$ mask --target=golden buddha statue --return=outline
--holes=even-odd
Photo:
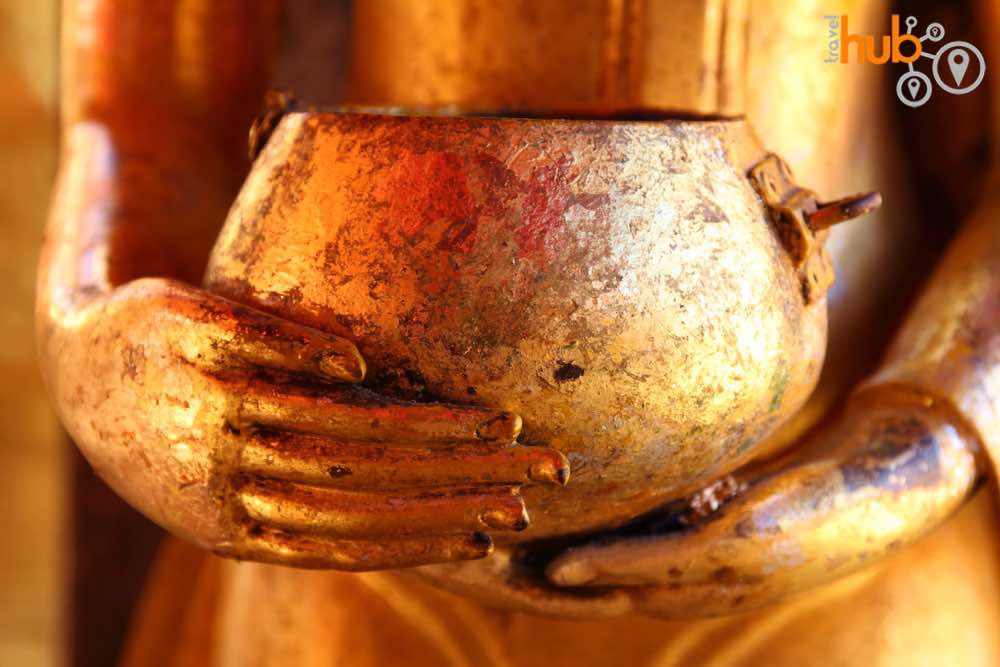
[[[947,224],[913,213],[899,147],[885,128],[891,102],[871,96],[880,68],[822,63],[823,12],[810,2],[745,2],[386,0],[355,3],[350,108],[297,112],[279,95],[251,132],[252,167],[246,159],[247,134],[281,52],[279,3],[67,1],[65,11],[64,151],[39,278],[40,356],[62,420],[96,472],[134,507],[181,539],[165,545],[136,618],[123,662],[138,665],[433,665],[938,664],[995,664],[1000,657],[1000,557],[994,494],[978,493],[1000,451],[1000,204],[995,158],[979,189],[968,172],[936,173],[942,189],[974,200],[946,252],[927,243],[918,226]],[[855,30],[877,32],[889,11],[883,3],[857,1],[839,8]],[[876,194],[825,202],[803,183],[827,193],[880,187],[889,204],[872,219],[834,227],[877,206]],[[965,117],[996,113],[1000,89],[994,86]],[[995,30],[1000,4],[986,0],[972,7]],[[922,286],[899,329],[899,298]]]

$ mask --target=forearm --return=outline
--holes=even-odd
[[[268,77],[268,63],[279,25],[278,2],[205,1],[201,2],[102,0],[85,3],[67,0],[64,7],[63,157],[41,266],[40,305],[59,298],[64,305],[139,277],[154,275],[198,281],[216,233],[247,169],[246,134],[253,116],[259,111]]]
[[[970,218],[932,276],[928,287],[909,316],[891,348],[882,369],[868,385],[868,389],[887,384],[914,388],[949,406],[960,420],[966,421],[996,465],[1000,460],[1000,271],[1000,194],[994,186]]]
[[[107,439],[84,432],[92,406],[79,398],[85,388],[109,396],[127,372],[119,348],[126,333],[153,335],[160,326],[154,299],[142,311],[149,316],[124,325],[115,304],[129,301],[130,295],[114,289],[145,275],[199,282],[206,258],[246,168],[245,136],[252,116],[257,113],[267,80],[267,57],[278,25],[274,3],[95,0],[87,3],[67,0],[64,8],[63,141],[61,162],[40,262],[36,304],[40,363],[63,421],[94,461],[97,444]]]

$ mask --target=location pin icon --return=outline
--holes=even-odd
[[[954,49],[948,56],[948,63],[949,67],[957,86],[960,86],[968,68],[969,62],[969,54],[965,51],[961,49]]]
[[[919,91],[920,86],[920,82],[917,78],[912,78],[907,82],[907,86],[909,90],[910,96],[913,100],[917,99],[917,94]]]

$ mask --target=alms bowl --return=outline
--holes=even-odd
[[[573,474],[566,488],[533,486],[524,490],[532,526],[512,539],[519,541],[613,527],[693,490],[752,458],[756,444],[800,407],[816,383],[826,339],[825,302],[806,305],[793,267],[746,173],[765,153],[744,121],[608,121],[394,116],[353,113],[295,113],[284,118],[255,163],[213,252],[205,284],[218,293],[356,341],[369,365],[368,385],[377,391],[415,400],[439,400],[507,408],[523,417],[522,443],[553,446],[567,454]]]

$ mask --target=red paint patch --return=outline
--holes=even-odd
[[[516,236],[522,256],[542,255],[548,238],[563,229],[565,212],[574,202],[574,197],[566,185],[569,173],[569,158],[563,157],[553,163],[533,170],[526,187],[527,191],[522,206],[522,224]]]
[[[473,159],[478,168],[479,181],[475,185],[480,198],[479,209],[480,215],[497,218],[503,217],[508,211],[510,200],[517,196],[517,187],[520,183],[513,171],[501,161],[492,156],[485,154],[477,154]]]
[[[526,185],[526,194],[521,208],[522,222],[516,236],[521,256],[546,259],[554,241],[563,237],[566,213],[574,204],[595,212],[603,219],[604,210],[609,200],[608,194],[575,194],[570,187],[573,177],[570,158],[563,156],[553,163],[534,169]]]
[[[397,162],[385,191],[389,208],[388,225],[413,243],[430,234],[437,235],[437,248],[450,252],[468,252],[474,246],[478,216],[473,195],[469,187],[462,158],[454,154],[421,154],[407,153]]]

